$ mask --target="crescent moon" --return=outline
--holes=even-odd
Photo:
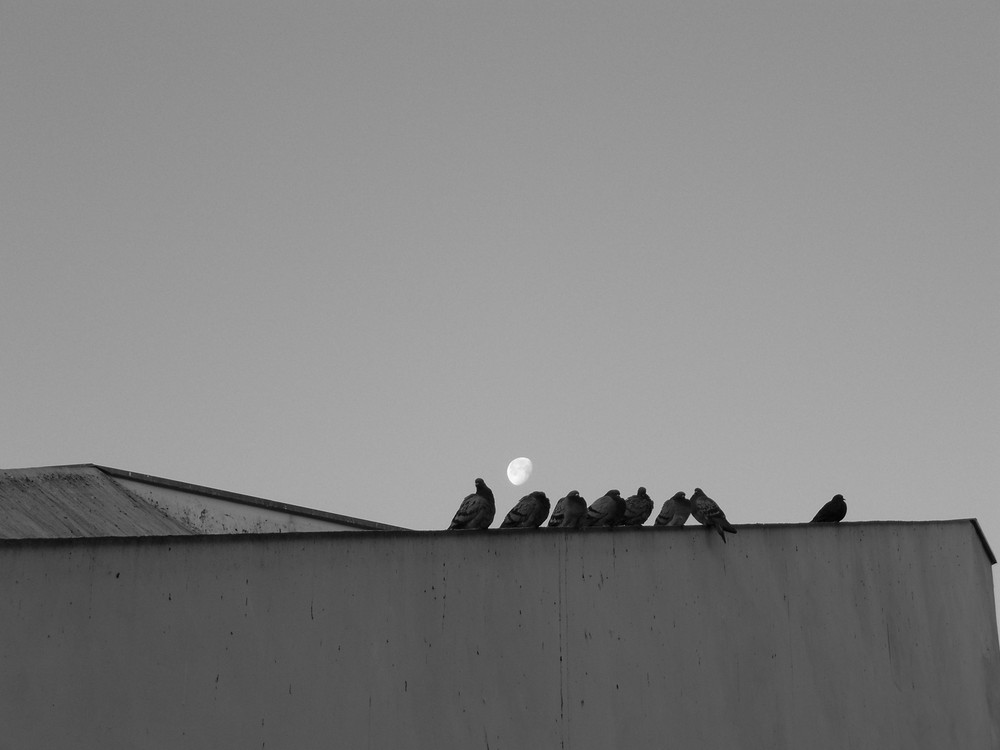
[[[532,461],[526,457],[519,457],[512,460],[507,467],[507,475],[510,482],[515,486],[522,485],[530,476],[533,469]]]

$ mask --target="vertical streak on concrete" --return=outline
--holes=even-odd
[[[559,659],[560,679],[560,724],[561,748],[567,748],[567,739],[566,702],[568,698],[568,629],[567,596],[568,552],[567,536],[565,531],[561,531],[562,538],[559,545],[560,550],[558,572]]]

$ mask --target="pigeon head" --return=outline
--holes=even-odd
[[[696,497],[697,496],[704,496],[705,494],[701,488],[697,487],[693,491],[692,495],[692,499]]]
[[[538,499],[543,500],[547,500],[547,497],[544,491],[533,491],[530,495]]]
[[[642,497],[646,496],[647,492],[646,488],[644,486],[640,486],[637,491],[637,495],[642,496]]]
[[[831,498],[835,501],[839,501],[843,503],[844,499],[843,495],[839,494],[838,494]]]
[[[671,499],[674,503],[684,509],[690,510],[693,498],[686,498],[685,492],[681,491],[674,494]]]
[[[571,490],[567,495],[567,497],[573,498],[575,497],[579,497],[580,493],[576,490]]]
[[[614,497],[620,497],[620,491],[616,489],[611,489],[605,494]]]

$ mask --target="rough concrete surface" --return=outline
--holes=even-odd
[[[990,561],[971,521],[741,527],[726,543],[701,527],[576,531],[380,532],[62,540],[0,541],[0,748],[513,748],[812,748],[997,748],[1000,744],[1000,667]]]

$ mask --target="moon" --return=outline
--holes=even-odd
[[[532,461],[526,457],[519,457],[512,460],[507,467],[507,475],[510,482],[515,486],[524,484],[530,476],[533,469]]]

